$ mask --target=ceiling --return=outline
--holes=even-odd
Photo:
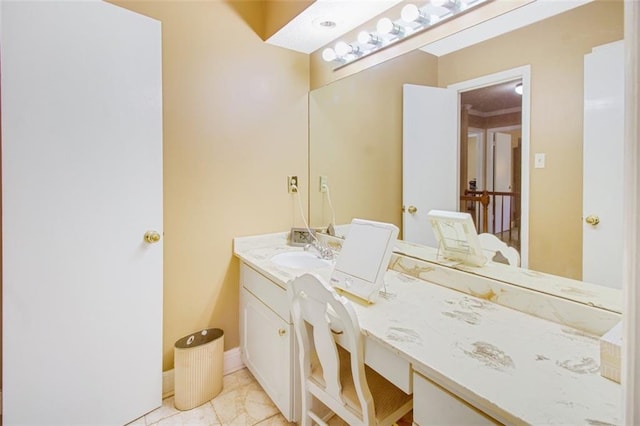
[[[490,115],[497,112],[515,111],[521,109],[522,101],[522,95],[515,93],[515,86],[521,80],[502,83],[473,90],[461,93],[460,103],[463,105],[470,105],[472,114],[484,116]]]
[[[340,38],[344,34],[361,26],[402,1],[400,0],[317,0],[267,40],[267,43],[304,53],[309,54]],[[585,4],[593,0],[537,0],[513,11],[429,44],[420,50],[437,56],[441,56],[525,26]],[[334,21],[335,27],[322,26],[321,22]],[[420,6],[428,2],[424,0],[414,2]]]

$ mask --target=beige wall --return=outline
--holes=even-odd
[[[402,180],[402,83],[437,85],[437,58],[420,51],[414,51],[400,58],[391,60],[311,92],[309,106],[310,118],[309,127],[310,149],[310,185],[311,225],[316,226],[326,226],[332,220],[327,197],[319,191],[319,176],[324,174],[327,178],[338,224],[348,223],[355,217],[388,222],[401,226]]]
[[[530,193],[530,227],[529,268],[580,279],[582,267],[582,167],[583,59],[592,47],[623,38],[623,2],[617,0],[596,2],[511,33],[439,58],[438,65],[439,86],[444,86],[527,64],[531,65]],[[545,169],[533,169],[533,153],[546,153],[547,164]]]
[[[173,367],[173,343],[180,337],[205,327],[219,327],[225,331],[225,350],[239,346],[238,321],[238,263],[232,254],[232,238],[237,236],[282,231],[301,223],[295,198],[286,192],[286,175],[295,174],[301,177],[301,193],[306,207],[308,156],[307,146],[309,71],[309,56],[265,44],[251,26],[263,19],[263,2],[201,2],[197,1],[143,2],[121,2],[116,3],[161,21],[163,42],[164,172],[164,370]]]

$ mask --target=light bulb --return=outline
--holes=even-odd
[[[380,43],[380,40],[375,35],[370,33],[366,31],[361,31],[358,35],[357,39],[359,43],[363,45],[370,44],[375,45]]]
[[[357,39],[360,44],[367,44],[369,43],[371,39],[371,35],[369,32],[365,31],[362,31],[358,33]]]
[[[420,12],[417,6],[413,4],[407,4],[402,8],[401,15],[402,20],[406,22],[413,22],[419,19],[420,17]]]
[[[378,21],[377,26],[377,32],[381,34],[389,34],[400,35],[404,32],[404,28],[394,23],[388,18],[383,18]]]
[[[347,44],[347,43],[343,41],[339,41],[334,47],[334,50],[338,57],[343,57],[352,51],[351,46]]]
[[[322,53],[322,57],[324,61],[329,62],[333,61],[338,58],[337,57],[336,52],[331,48],[325,48]]]
[[[448,1],[449,0],[431,0],[430,2],[433,6],[437,7],[441,7],[445,5]]]
[[[393,30],[393,22],[388,18],[383,18],[378,21],[376,28],[379,33],[386,34],[391,33]]]

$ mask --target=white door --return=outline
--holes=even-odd
[[[623,41],[594,48],[591,54],[585,55],[584,83],[585,90],[584,100],[583,200],[583,281],[595,283],[615,288],[622,288],[623,226],[623,156],[624,134],[624,54]],[[596,217],[600,220],[596,226],[586,222],[587,217]]]
[[[458,94],[455,90],[405,84],[403,90],[403,239],[410,242],[436,247],[436,241],[426,214],[432,209],[458,211],[458,152],[457,117]]]
[[[9,425],[123,425],[160,405],[162,373],[162,243],[144,244],[142,235],[148,230],[162,231],[162,180],[161,31],[159,22],[107,3],[92,1],[2,2],[1,46],[3,254],[3,422]]]
[[[484,129],[469,128],[468,137],[468,168],[467,175],[470,180],[475,178],[476,182],[476,189],[481,190],[485,189],[485,156]],[[467,183],[467,187],[469,187],[468,182]]]
[[[509,133],[495,132],[490,132],[490,152],[487,172],[490,177],[488,184],[489,191],[502,192],[512,192],[513,172],[512,159],[513,151],[511,137]],[[511,201],[510,197],[493,196],[489,208],[489,233],[499,233],[510,229],[510,221]]]

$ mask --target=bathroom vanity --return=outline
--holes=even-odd
[[[430,250],[400,243],[397,251],[385,276],[387,296],[370,305],[353,302],[365,340],[365,362],[414,398],[414,424],[619,424],[621,420],[621,386],[599,375],[599,336],[621,319],[620,314],[601,306],[618,303],[613,293],[590,295],[588,284],[582,290],[586,303],[562,297],[563,290],[572,286],[544,275],[522,270],[543,283],[544,293],[478,274],[486,269],[464,271],[426,260],[409,255],[412,250]],[[240,327],[241,351],[244,362],[287,419],[300,420],[298,363],[295,339],[288,309],[286,282],[306,272],[315,272],[328,281],[332,266],[317,265],[301,268],[285,266],[272,260],[275,254],[303,250],[287,245],[287,233],[234,239],[234,250],[240,261]],[[496,269],[495,273],[514,274],[507,266],[489,264],[482,268]],[[339,250],[340,240],[329,239],[329,243]]]

